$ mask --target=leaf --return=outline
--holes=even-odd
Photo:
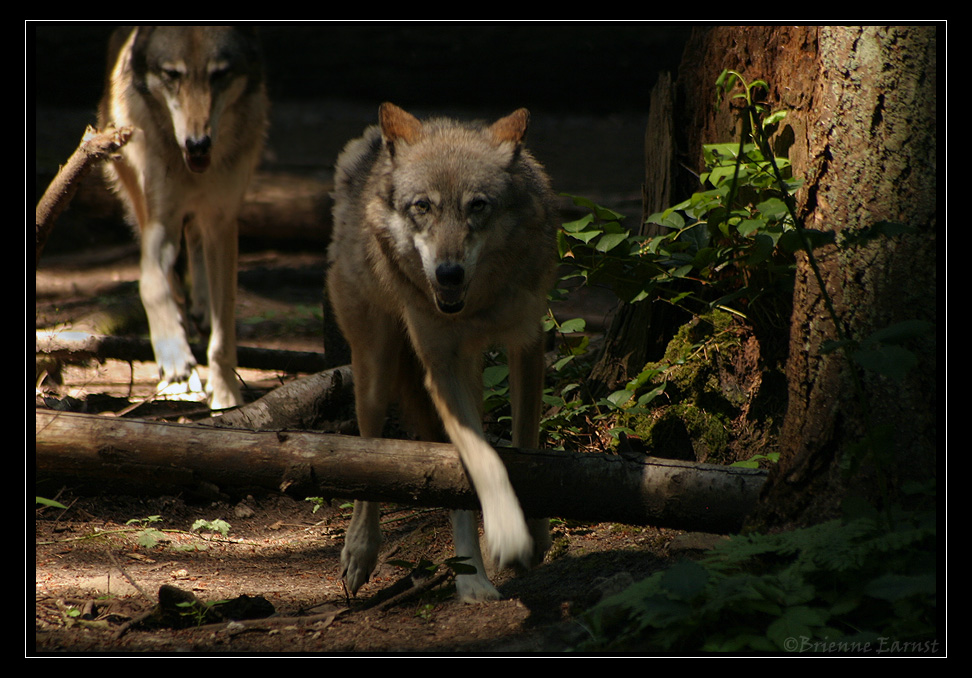
[[[575,238],[587,244],[592,240],[603,233],[603,231],[598,229],[592,229],[594,230],[582,231],[570,234]]]
[[[763,229],[767,227],[768,223],[765,219],[746,219],[738,223],[736,228],[738,233],[743,236],[748,236],[753,233]]]
[[[604,207],[586,198],[565,193],[564,195],[571,198],[575,205],[586,208],[591,210],[593,214],[597,219],[607,221],[620,221],[625,219],[625,215],[619,213]]]
[[[937,586],[936,576],[932,572],[920,575],[912,576],[907,575],[887,574],[880,577],[869,583],[865,589],[865,593],[872,597],[890,601],[896,601],[913,596],[924,595],[932,596],[936,594]]]
[[[486,367],[483,372],[483,380],[484,388],[493,388],[503,383],[507,378],[509,374],[509,369],[508,365],[498,365]]]
[[[789,214],[786,203],[778,198],[770,198],[757,204],[756,209],[766,218],[770,220],[780,220]]]
[[[786,117],[786,113],[785,109],[780,111],[777,111],[767,116],[763,121],[763,127],[765,128],[772,125],[777,123],[782,120]]]
[[[153,528],[147,528],[138,532],[137,543],[141,546],[147,548],[152,548],[165,539],[164,534],[160,531]]]
[[[832,232],[828,232],[812,229],[803,228],[784,231],[779,240],[779,245],[788,252],[793,253],[806,249],[804,238],[812,251],[835,242],[835,234]]]
[[[861,343],[866,346],[873,342],[877,342],[895,344],[901,343],[914,338],[919,337],[932,331],[935,326],[931,323],[926,321],[915,319],[907,320],[876,331]]]
[[[691,601],[704,591],[709,579],[708,570],[697,562],[689,560],[682,560],[664,572],[662,576],[660,586],[677,599],[685,601]]]
[[[672,278],[683,278],[690,274],[694,267],[690,264],[674,269],[671,273]]]
[[[227,536],[231,526],[225,521],[221,519],[210,521],[203,519],[198,519],[193,524],[191,530],[193,532],[203,530],[219,533],[223,536]]]
[[[896,345],[880,345],[875,348],[857,350],[852,355],[853,360],[866,369],[883,375],[899,383],[918,362],[917,356],[911,351]]]
[[[607,396],[607,401],[616,408],[623,408],[625,404],[631,400],[634,395],[633,391],[625,390],[619,390]]]
[[[684,217],[674,208],[662,212],[658,212],[651,215],[646,219],[646,223],[664,226],[671,228],[678,229],[682,228],[685,224]]]
[[[702,222],[697,223],[683,231],[680,235],[679,239],[683,242],[689,242],[692,246],[690,250],[697,251],[709,245],[711,240],[708,225]]]
[[[638,404],[641,408],[647,405],[653,400],[664,392],[666,386],[666,382],[638,398]]]
[[[445,560],[444,564],[456,574],[477,574],[477,569],[475,566],[464,562],[469,560],[469,556],[455,556]]]
[[[610,251],[622,243],[626,241],[628,237],[628,233],[609,233],[602,236],[595,247],[596,250],[605,253]]]
[[[781,617],[773,621],[767,629],[767,636],[776,643],[779,648],[787,649],[794,639],[814,638],[814,629],[821,627],[826,623],[828,616],[826,612],[805,606],[793,606],[786,609]]]
[[[594,217],[590,213],[578,219],[570,222],[563,223],[561,227],[563,230],[569,233],[575,233],[583,230],[593,223]]]
[[[562,333],[568,333],[583,332],[586,327],[586,320],[582,318],[575,318],[568,320],[561,324],[560,329]]]
[[[67,507],[60,503],[56,501],[37,496],[35,496],[35,503],[46,506],[57,508],[66,509]]]

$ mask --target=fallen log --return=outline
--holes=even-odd
[[[127,494],[180,492],[220,496],[258,491],[288,491],[297,496],[340,497],[453,508],[477,508],[477,502],[453,445],[354,437],[296,431],[256,431],[122,419],[37,410],[35,423],[36,476],[41,489],[45,480],[70,485],[74,491],[123,491]],[[600,522],[610,521],[722,533],[736,532],[755,503],[766,473],[755,470],[649,458],[640,461],[602,454],[580,454],[499,448],[525,513]]]
[[[36,330],[35,338],[36,353],[68,363],[78,363],[93,359],[100,361],[108,359],[148,362],[154,361],[154,353],[150,341],[142,338],[101,335],[82,331],[62,329]],[[238,367],[308,373],[318,372],[330,366],[323,353],[310,351],[295,351],[238,346]],[[200,364],[208,364],[207,345],[198,342],[190,345],[193,355]]]
[[[341,411],[346,410],[346,418],[353,418],[353,379],[350,365],[344,365],[299,378],[281,385],[255,401],[195,423],[222,428],[235,428],[255,431],[287,429],[306,430],[336,430],[325,426],[341,419]]]

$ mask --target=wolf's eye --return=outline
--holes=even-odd
[[[486,211],[489,205],[488,201],[484,198],[475,198],[469,203],[468,208],[470,213],[480,213]]]
[[[161,68],[161,73],[165,80],[170,82],[174,82],[178,81],[181,77],[181,73],[179,70],[172,68]]]
[[[429,212],[431,208],[431,205],[429,201],[424,199],[420,199],[413,202],[411,206],[413,211],[417,214],[425,214]]]
[[[210,73],[210,81],[215,83],[226,78],[230,75],[230,69],[231,68],[227,67],[217,69]]]

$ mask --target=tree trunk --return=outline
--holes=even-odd
[[[106,491],[122,486],[125,492],[185,492],[204,496],[287,490],[299,497],[323,495],[453,508],[479,508],[453,445],[287,431],[256,431],[120,419],[40,410],[36,412],[36,470],[39,486],[46,482],[69,482],[76,492],[85,488]],[[669,461],[629,461],[618,456],[499,449],[525,513],[536,516],[551,515],[582,520],[611,521],[723,533],[735,532],[755,502],[766,473],[756,470]]]
[[[735,138],[737,121],[729,111],[712,109],[715,78],[726,67],[770,84],[767,100],[773,110],[785,109],[788,114],[775,140],[777,154],[788,154],[794,173],[807,181],[797,196],[798,216],[808,228],[835,233],[838,245],[815,251],[823,283],[833,302],[844,337],[860,342],[878,330],[909,319],[936,323],[936,27],[766,27],[752,26],[703,29],[693,34],[679,73],[679,120],[684,120],[684,142],[700,168],[702,144]],[[798,257],[787,366],[788,404],[780,444],[781,460],[771,474],[754,525],[766,526],[812,522],[835,515],[851,488],[874,501],[894,497],[903,480],[935,478],[936,412],[936,343],[933,331],[908,346],[921,359],[901,382],[860,369],[841,352],[822,353],[823,343],[839,338],[806,255]],[[873,239],[848,246],[844,238],[861,236],[882,220],[914,227],[912,235]],[[852,476],[840,469],[861,458],[857,450],[866,439],[874,451]]]
[[[588,379],[588,384],[592,392],[601,394],[617,389],[640,372],[648,361],[658,359],[664,352],[666,343],[683,315],[670,305],[648,301],[635,304],[622,304],[614,316],[605,336],[602,352]],[[685,191],[678,187],[680,174],[676,158],[673,111],[674,93],[671,75],[662,71],[652,91],[645,137],[645,181],[643,185],[643,211],[641,225],[635,231],[642,235],[655,235],[658,227],[644,222],[648,216],[673,204],[673,198]]]

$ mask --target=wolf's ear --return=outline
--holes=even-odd
[[[490,130],[498,142],[510,142],[517,144],[522,142],[526,133],[530,116],[529,111],[525,108],[520,108],[509,115],[497,121],[490,126]]]
[[[400,140],[407,144],[413,144],[421,135],[422,125],[419,120],[407,112],[391,103],[385,102],[379,107],[379,121],[382,134],[390,152],[394,155],[394,143]]]

